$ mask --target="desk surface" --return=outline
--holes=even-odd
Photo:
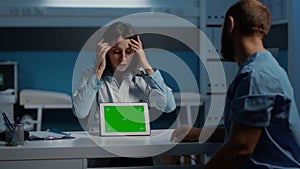
[[[170,137],[173,130],[152,130],[151,136],[120,137],[101,137],[97,135],[89,135],[84,132],[71,132],[72,136],[76,137],[75,139],[55,140],[29,141],[25,142],[24,146],[14,147],[5,146],[5,142],[0,142],[0,161],[11,160],[29,160],[70,158],[68,159],[77,158],[106,158],[123,156],[132,157],[144,157],[158,155],[172,155],[195,154],[207,154],[209,155],[215,152],[220,145],[219,143],[182,143],[178,144],[169,141]]]

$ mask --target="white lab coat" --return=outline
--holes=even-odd
[[[154,107],[158,110],[165,112],[170,112],[174,110],[176,106],[174,97],[171,89],[167,87],[158,69],[153,74],[144,76],[137,76],[136,74],[128,73],[124,73],[123,78],[121,85],[119,85],[117,81],[113,76],[109,75],[104,76],[101,80],[97,79],[95,75],[95,68],[88,68],[82,72],[81,80],[77,89],[73,93],[72,97],[73,105],[73,109],[74,115],[78,117],[81,124],[85,131],[99,131],[99,104],[105,102],[147,102],[150,107]],[[135,72],[139,73],[142,69],[141,68]]]

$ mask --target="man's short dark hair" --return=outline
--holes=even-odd
[[[255,34],[263,39],[267,34],[269,31],[271,24],[272,20],[271,15],[268,9],[260,2],[256,0],[241,0],[229,8],[226,14],[225,25],[228,24],[228,17],[231,16],[233,17],[236,23],[238,28],[241,32],[242,34],[247,35],[251,35]]]

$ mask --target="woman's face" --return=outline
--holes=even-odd
[[[130,64],[132,60],[134,52],[134,51],[130,46],[130,39],[126,39],[119,37],[116,44],[113,46],[112,47],[109,52],[109,57],[112,67],[113,71],[120,71],[122,72],[126,70]]]

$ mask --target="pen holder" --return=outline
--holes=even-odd
[[[13,124],[14,128],[13,132],[9,130],[9,129],[6,125],[6,135],[5,140],[6,146],[20,146],[24,145],[24,124],[22,123],[18,123],[20,124]]]

